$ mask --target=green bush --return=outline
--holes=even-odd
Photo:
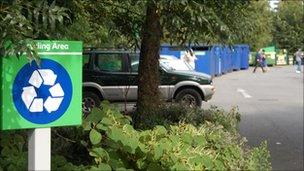
[[[233,107],[230,111],[227,112],[215,106],[211,106],[210,109],[205,109],[207,110],[196,108],[191,108],[183,106],[179,104],[164,104],[157,109],[153,111],[147,111],[145,115],[141,119],[141,124],[139,128],[144,130],[147,129],[151,129],[157,125],[162,125],[166,127],[173,125],[177,125],[181,123],[186,123],[191,124],[197,127],[207,122],[210,122],[216,125],[221,125],[229,131],[236,132],[237,130],[237,126],[240,121],[240,114],[238,111],[237,107]]]
[[[152,117],[145,120],[145,124],[150,122],[151,129],[137,130],[132,127],[130,117],[122,114],[117,110],[103,103],[103,109],[94,109],[92,113],[83,122],[83,127],[89,138],[83,140],[82,144],[88,148],[89,154],[92,158],[91,164],[84,167],[86,169],[105,169],[122,170],[126,169],[139,170],[241,170],[270,170],[269,153],[265,143],[260,147],[250,150],[246,145],[246,140],[239,135],[235,130],[240,116],[235,108],[228,113],[214,106],[208,110],[203,110],[191,109],[192,113],[185,113],[188,109],[171,106],[160,108],[160,113],[154,115],[160,117],[152,119]],[[162,112],[169,112],[164,117],[158,116]],[[165,124],[166,127],[155,124],[157,123]],[[175,110],[179,112],[175,114]],[[187,123],[195,123],[193,125]]]
[[[142,115],[140,117],[140,124],[139,124],[137,129],[143,129],[141,130],[152,129],[158,125],[162,125],[166,127],[171,125],[180,123],[182,119],[184,119],[187,114],[188,113],[193,111],[182,106],[175,104],[171,104],[169,105],[165,104],[156,109],[152,111],[144,111]],[[138,111],[133,111],[135,112],[130,114],[133,115],[136,112]]]
[[[266,142],[259,147],[251,149],[246,146],[246,140],[237,133],[233,127],[236,127],[239,115],[235,110],[227,113],[215,107],[203,112],[196,112],[202,115],[200,116],[189,114],[182,121],[179,117],[184,113],[178,110],[180,113],[176,115],[171,109],[161,109],[171,111],[173,115],[166,117],[166,126],[156,125],[157,122],[162,123],[159,118],[153,121],[151,125],[151,129],[139,130],[134,129],[131,124],[132,120],[129,116],[123,115],[116,109],[103,102],[103,109],[95,108],[89,116],[83,120],[82,126],[77,128],[53,129],[53,144],[57,144],[56,145],[52,155],[52,170],[271,170]],[[201,117],[203,121],[197,121],[195,117]],[[191,122],[195,124],[188,124]],[[0,162],[3,161],[1,157]],[[16,160],[9,162],[16,162]]]
[[[0,170],[8,170],[12,171],[27,170],[27,154],[28,156],[27,149],[27,136],[26,131],[18,131],[20,132],[15,131],[11,131],[11,132],[6,131],[4,132],[0,132],[0,150],[1,154],[0,163]]]

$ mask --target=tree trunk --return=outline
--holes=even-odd
[[[138,95],[137,110],[135,118],[135,122],[140,121],[140,116],[148,111],[152,111],[158,107],[160,103],[160,96],[158,88],[159,82],[159,60],[160,42],[161,36],[160,17],[157,11],[157,7],[154,1],[147,1],[147,7],[145,23],[142,31],[143,35],[141,45],[139,65]]]

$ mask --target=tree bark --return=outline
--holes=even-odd
[[[144,26],[142,31],[143,35],[141,43],[141,47],[139,65],[138,95],[137,110],[136,115],[141,115],[148,111],[152,111],[158,107],[160,103],[160,96],[158,88],[159,82],[159,58],[160,44],[161,34],[160,17],[157,11],[156,1],[148,1],[147,4],[146,17]],[[135,117],[137,120],[141,117]]]

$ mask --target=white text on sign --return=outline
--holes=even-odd
[[[51,43],[52,44],[46,43],[46,44],[39,42],[36,45],[38,50],[48,51],[55,50],[67,50],[69,49],[69,45],[67,44],[63,44],[55,42]]]

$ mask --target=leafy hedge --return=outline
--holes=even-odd
[[[23,170],[27,170],[27,154],[28,156],[27,149],[27,136],[26,131],[12,131],[10,132],[6,131],[4,132],[0,132],[0,148],[1,152],[0,163],[0,171],[5,170],[11,170],[15,171]]]
[[[104,103],[102,109],[96,108],[92,112],[88,117],[84,119],[82,127],[75,128],[69,128],[53,129],[52,156],[52,170],[228,170],[272,170],[268,159],[270,158],[266,143],[263,143],[258,147],[251,149],[247,147],[245,138],[241,138],[236,129],[236,124],[239,119],[237,111],[234,109],[228,113],[215,107],[205,111],[195,111],[192,113],[201,114],[201,121],[198,122],[195,117],[190,114],[182,120],[179,116],[175,119],[165,119],[165,126],[157,125],[149,129],[135,130],[131,124],[132,120],[129,116],[123,115],[116,109]],[[0,158],[0,162],[2,169],[7,169],[9,165],[2,165],[3,162],[8,160]],[[166,110],[174,111],[175,106],[166,107]],[[193,124],[188,123],[196,121]],[[10,163],[18,161],[15,160]]]
[[[216,106],[211,106],[210,109],[205,110],[197,108],[190,108],[177,104],[168,104],[170,105],[164,104],[166,105],[160,106],[156,111],[147,111],[145,115],[141,118],[141,122],[140,129],[151,129],[158,125],[162,125],[166,127],[173,125],[177,125],[180,123],[188,123],[198,127],[206,122],[210,122],[216,125],[222,125],[226,130],[234,133],[237,132],[237,127],[241,117],[237,107],[233,107],[230,111],[227,112],[221,109]]]

